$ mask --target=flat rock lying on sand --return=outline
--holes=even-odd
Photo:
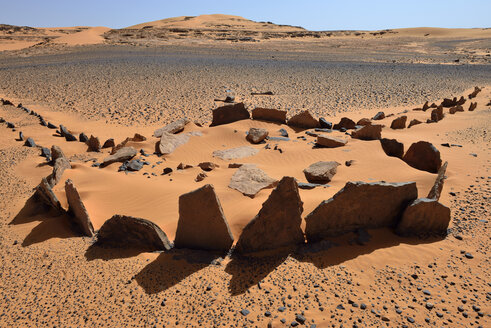
[[[163,133],[175,134],[180,132],[184,130],[185,126],[190,122],[190,120],[186,118],[182,118],[170,123],[163,127],[154,131],[154,136],[159,138],[161,137]]]
[[[295,246],[304,243],[304,236],[300,226],[302,221],[301,215],[303,211],[303,203],[300,198],[299,192],[296,180],[292,177],[283,177],[276,187],[271,193],[268,199],[264,202],[260,211],[244,228],[235,248],[236,253],[244,254]]]
[[[284,124],[286,123],[286,119],[287,111],[283,110],[256,107],[252,111],[252,118],[255,120],[259,120]]]
[[[287,125],[294,127],[301,128],[309,129],[312,128],[319,128],[320,124],[318,120],[314,118],[308,110],[305,110],[293,116],[287,121]]]
[[[88,148],[87,151],[90,152],[100,152],[101,148],[101,144],[98,137],[91,135],[87,143]]]
[[[321,134],[317,136],[316,145],[322,147],[330,148],[334,148],[341,147],[346,145],[348,141],[347,139],[343,139],[330,136],[323,134]]]
[[[71,216],[74,223],[84,235],[91,237],[94,235],[94,229],[91,220],[79,194],[72,181],[69,178],[65,183],[65,191],[68,204],[68,212]]]
[[[440,153],[433,144],[425,141],[418,141],[420,142],[413,143],[407,151],[403,158],[404,161],[409,165],[414,168],[432,173],[437,173],[441,166],[442,162],[440,157]]]
[[[179,219],[174,243],[176,248],[185,248],[215,251],[228,251],[232,245],[234,239],[213,186],[208,184],[198,189],[182,195],[179,198]]]
[[[51,187],[46,178],[42,178],[41,183],[37,186],[36,190],[36,194],[41,201],[48,206],[60,212],[63,212],[63,209],[58,199],[54,193]]]
[[[164,155],[172,153],[178,147],[183,145],[189,141],[189,135],[185,134],[178,135],[172,134],[165,132],[163,132],[161,136],[160,142],[159,145],[159,152]]]
[[[404,115],[404,116],[399,117],[394,119],[391,123],[391,129],[404,129],[406,126],[407,116]]]
[[[262,170],[257,167],[253,164],[245,164],[238,168],[237,170],[231,178],[231,180],[228,187],[234,189],[249,197],[254,198],[257,193],[261,190],[267,188],[272,188],[277,185],[278,181],[270,177]]]
[[[123,162],[131,160],[135,155],[136,157],[137,151],[132,147],[124,147],[120,149],[114,154],[109,156],[104,159],[100,167],[104,167],[113,163],[118,162]]]
[[[382,148],[386,154],[387,155],[393,157],[402,158],[404,154],[404,144],[399,142],[395,139],[382,138],[380,141]]]
[[[401,220],[397,226],[396,231],[399,235],[408,236],[419,236],[442,235],[446,235],[450,220],[450,209],[434,199],[421,198],[412,202],[405,210]]]
[[[54,163],[53,169],[51,174],[47,179],[51,187],[54,187],[61,179],[63,174],[66,169],[71,169],[71,165],[69,161],[64,157],[61,157],[56,159]]]
[[[269,134],[269,133],[266,129],[258,128],[250,128],[246,137],[246,140],[252,143],[253,144],[257,144],[263,141]]]
[[[352,138],[364,140],[377,140],[381,138],[381,135],[382,125],[372,125],[370,124],[357,129],[351,133]]]
[[[97,235],[97,245],[119,248],[132,249],[138,249],[148,251],[155,251],[170,250],[172,246],[166,235],[157,225],[150,221],[144,219],[121,215],[114,215],[102,225]]]
[[[361,182],[347,182],[344,188],[339,191],[331,198],[322,202],[305,218],[306,222],[306,234],[308,242],[313,242],[318,241],[326,237],[332,237],[361,228],[366,229],[388,227],[395,227],[401,217],[403,212],[407,205],[417,198],[418,193],[415,182],[394,183],[380,182],[369,183]]]
[[[211,154],[215,157],[225,160],[239,159],[255,155],[259,152],[259,149],[254,148],[249,146],[243,146],[241,147],[234,148],[223,150],[219,150],[215,151]]]
[[[356,125],[356,123],[352,120],[347,117],[342,117],[339,122],[333,126],[333,129],[338,130],[343,129],[341,128],[348,129],[355,129]]]
[[[438,174],[435,180],[434,184],[428,194],[427,198],[429,199],[433,199],[438,201],[441,195],[441,192],[443,188],[445,177],[446,170],[447,168],[448,162],[445,162],[440,168],[438,171]]]
[[[305,176],[307,180],[312,183],[327,183],[331,181],[333,177],[337,172],[337,167],[341,164],[334,161],[320,161],[310,165],[309,167],[303,170]]]
[[[210,127],[226,124],[250,118],[250,115],[243,103],[237,103],[235,104],[227,105],[223,106],[213,109],[212,113],[213,117]]]

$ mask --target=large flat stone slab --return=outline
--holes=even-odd
[[[243,146],[241,147],[234,148],[223,150],[219,150],[215,151],[211,154],[215,157],[225,160],[239,159],[256,155],[259,151],[260,150],[249,146]]]
[[[68,214],[70,214],[74,223],[84,235],[91,237],[94,235],[94,229],[88,213],[82,200],[77,190],[72,181],[69,178],[65,183],[65,191],[68,204]]]
[[[278,181],[270,177],[262,170],[257,167],[253,164],[243,164],[234,174],[231,178],[230,182],[229,187],[236,190],[249,197],[254,198],[257,193],[261,190],[267,188],[273,188],[278,182]]]

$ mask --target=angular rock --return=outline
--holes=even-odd
[[[402,159],[409,165],[414,168],[432,173],[437,173],[441,166],[442,162],[440,156],[440,152],[431,143],[424,141],[420,141],[412,144]]]
[[[213,186],[208,184],[198,189],[182,195],[179,198],[179,219],[174,243],[176,248],[185,248],[214,251],[228,251],[232,245],[234,239]]]
[[[227,105],[213,109],[212,113],[213,117],[210,127],[226,124],[250,118],[250,115],[243,103],[239,103],[235,104]]]
[[[7,122],[7,128],[14,129],[15,128],[15,124],[10,122]]]
[[[69,161],[64,157],[59,157],[61,158],[57,158],[54,162],[53,169],[51,175],[47,178],[48,182],[52,188],[61,180],[63,174],[66,169],[71,169],[71,165]]]
[[[182,145],[183,145],[189,141],[189,136],[185,134],[178,135],[172,134],[165,132],[163,132],[161,136],[160,142],[159,145],[159,152],[164,155],[172,153],[175,149]]]
[[[281,136],[287,138],[289,137],[289,135],[287,131],[283,128],[282,127],[279,131]]]
[[[306,222],[306,235],[309,243],[318,241],[328,237],[338,236],[347,232],[354,231],[361,228],[366,229],[389,227],[395,227],[399,221],[406,206],[417,198],[417,188],[415,182],[396,183],[376,182],[372,183],[358,182],[347,182],[345,187],[328,200],[324,201],[305,218]]]
[[[196,183],[197,182],[203,181],[207,176],[208,175],[204,172],[199,172],[195,179]]]
[[[396,157],[402,159],[402,158],[404,154],[404,145],[396,140],[397,139],[393,139],[381,138],[380,141],[382,148],[386,154],[387,155],[392,157]]]
[[[36,145],[34,141],[31,137],[28,137],[25,142],[24,145],[28,147],[36,147]]]
[[[58,127],[50,122],[49,121],[47,127],[50,129],[57,129]]]
[[[51,150],[52,160],[53,164],[58,158],[66,158],[66,157],[60,147],[55,145],[52,145]]]
[[[79,134],[79,140],[80,142],[84,142],[84,143],[88,141],[89,140],[87,136],[86,137],[85,132],[84,134],[83,132]]]
[[[370,125],[371,124],[371,120],[367,118],[363,118],[359,120],[359,121],[355,124],[359,126],[363,126]]]
[[[134,159],[130,161],[129,161],[126,166],[126,170],[129,171],[140,171],[143,167],[144,164],[138,159]]]
[[[58,199],[54,193],[51,187],[46,178],[42,178],[41,182],[36,188],[36,194],[39,199],[46,205],[52,208],[61,213],[63,213],[63,209]]]
[[[22,131],[19,131],[19,136],[18,140],[20,141],[24,141],[24,136]]]
[[[381,135],[382,125],[367,125],[360,128],[359,128],[352,132],[351,137],[354,138],[364,140],[377,140],[381,138]]]
[[[452,99],[450,99],[446,98],[442,101],[441,106],[446,107],[452,107],[457,105],[457,98],[455,97]]]
[[[406,125],[407,118],[408,117],[404,115],[404,116],[399,117],[393,120],[391,124],[391,129],[404,129]]]
[[[60,132],[59,130],[61,136],[64,137],[65,137],[66,134],[70,134],[70,133],[67,128],[63,125],[61,125],[59,126],[60,130]]]
[[[314,118],[307,109],[289,118],[286,124],[293,127],[309,129],[312,128],[316,128],[320,127],[320,125],[319,121]]]
[[[243,230],[235,248],[236,252],[244,254],[295,246],[304,243],[304,236],[300,226],[302,221],[301,215],[303,211],[303,202],[301,201],[296,180],[292,177],[283,177],[276,187],[271,193],[268,199],[264,202],[260,211],[247,225]]]
[[[326,129],[332,129],[332,123],[326,120],[325,118],[321,117],[320,116],[319,121],[320,127]]]
[[[254,144],[257,144],[263,141],[269,134],[269,133],[266,129],[258,128],[250,128],[246,137],[246,139],[250,142]]]
[[[317,136],[316,145],[321,147],[332,148],[341,147],[346,145],[348,141],[347,139],[342,139],[334,137],[329,136],[324,134],[322,134]]]
[[[471,102],[469,107],[468,111],[474,111],[477,107],[477,102]]]
[[[287,111],[275,109],[257,107],[252,110],[252,118],[255,120],[259,120],[284,124],[286,123],[286,119]]]
[[[98,137],[94,137],[92,134],[87,143],[88,147],[87,151],[90,152],[100,152],[101,150],[101,145],[99,140]]]
[[[41,156],[46,158],[46,159],[49,163],[51,160],[51,152],[49,148],[43,147],[41,149]]]
[[[337,173],[337,167],[341,164],[334,161],[320,161],[310,165],[308,168],[303,170],[305,176],[308,182],[313,183],[318,183],[322,184],[330,182],[335,174]]]
[[[135,155],[136,157],[137,151],[132,147],[124,147],[117,151],[116,153],[105,158],[101,164],[101,167],[104,167],[116,162],[123,162],[131,160]]]
[[[69,142],[76,141],[77,141],[77,138],[72,134],[68,132],[64,134],[65,140]]]
[[[354,121],[346,117],[343,117],[337,125],[336,123],[333,127],[333,129],[337,130],[341,130],[342,128],[347,129],[355,129],[356,125]]]
[[[422,122],[416,119],[412,119],[414,120],[411,120],[408,126],[408,128],[409,128],[415,125],[421,124]]]
[[[438,171],[438,174],[435,180],[435,182],[428,194],[427,198],[430,199],[439,200],[444,183],[446,170],[447,168],[448,162],[445,162],[440,168]]]
[[[110,148],[115,147],[115,143],[113,138],[110,138],[106,140],[103,145],[102,148]]]
[[[452,106],[449,110],[450,115],[451,114],[455,114],[457,112],[464,112],[464,110],[462,106],[463,105],[458,105],[453,107]]]
[[[408,236],[415,236],[446,235],[450,220],[450,209],[434,199],[421,198],[412,202],[405,210],[401,220],[397,226],[396,231],[399,235]]]
[[[180,163],[177,167],[178,170],[182,170],[191,168],[194,166],[182,163]]]
[[[164,132],[167,133],[171,134],[175,134],[180,132],[184,130],[185,126],[190,122],[190,120],[186,118],[182,118],[170,123],[163,127],[154,131],[154,136],[160,138]]]
[[[430,108],[429,103],[427,100],[423,106],[422,110],[425,111],[429,109]]]
[[[432,110],[431,115],[431,120],[435,122],[437,122],[443,119],[444,117],[443,111],[443,107],[442,106],[438,106],[438,107]]]
[[[385,118],[386,117],[384,112],[380,111],[382,112],[378,112],[372,119],[373,120],[381,120]]]
[[[87,211],[77,190],[69,178],[65,183],[65,191],[68,204],[68,212],[71,216],[73,221],[82,233],[86,236],[92,237],[94,234],[94,229],[91,221]]]
[[[481,90],[480,88],[476,86],[473,92],[472,93],[468,95],[469,99],[475,98],[477,95]]]
[[[129,141],[138,142],[142,142],[147,140],[148,139],[144,136],[138,133],[135,133],[133,137],[129,139],[131,140]]]
[[[466,101],[466,100],[462,95],[461,98],[457,101],[456,105],[459,106],[463,105]]]
[[[128,249],[138,249],[148,251],[157,251],[170,250],[172,246],[166,235],[157,225],[150,221],[144,219],[121,215],[114,215],[102,225],[97,236],[97,244],[103,246]]]
[[[259,150],[249,146],[244,146],[240,147],[223,150],[219,150],[215,151],[211,154],[215,157],[225,160],[239,159],[255,155],[259,152]]]
[[[216,168],[219,168],[219,165],[211,162],[202,162],[197,165],[204,171],[211,171]]]
[[[278,181],[274,179],[269,177],[264,171],[258,168],[253,164],[243,164],[234,174],[231,178],[230,182],[229,187],[236,190],[249,197],[254,198],[257,193],[261,190],[267,188],[271,188],[275,187]]]

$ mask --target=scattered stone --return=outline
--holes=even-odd
[[[465,255],[464,256],[468,259],[472,259],[475,257],[470,253],[465,253]]]
[[[332,148],[341,147],[346,145],[348,141],[347,139],[342,139],[334,137],[329,136],[324,134],[322,134],[317,136],[316,145],[320,147]]]
[[[24,144],[25,146],[30,147],[36,147],[36,145],[34,141],[31,137],[28,137]]]
[[[162,175],[166,175],[172,173],[173,171],[173,169],[169,167],[167,167],[163,169]]]
[[[131,160],[135,155],[136,157],[137,151],[132,147],[124,147],[117,151],[116,153],[105,158],[101,164],[101,167],[104,167],[116,162],[123,162]]]
[[[239,103],[235,104],[227,105],[213,109],[212,113],[213,117],[210,127],[226,124],[241,120],[248,119],[250,118],[250,115],[243,103]]]
[[[102,147],[103,149],[106,148],[111,148],[115,147],[115,143],[113,138],[108,138],[110,139],[107,139],[104,143]]]
[[[234,239],[213,186],[207,184],[200,188],[191,192],[184,194],[179,197],[179,218],[174,245],[178,248],[185,248],[216,251],[228,251],[232,245]]]
[[[405,210],[401,220],[398,225],[396,231],[399,234],[404,236],[411,235],[421,236],[434,235],[446,235],[450,219],[450,209],[434,199],[421,198],[412,202]]]
[[[359,120],[356,124],[358,126],[364,126],[369,125],[371,124],[371,120],[368,118],[363,118]]]
[[[477,102],[471,102],[469,107],[468,111],[474,111],[477,107]]]
[[[364,140],[377,140],[381,138],[381,135],[382,125],[367,125],[360,128],[359,128],[352,132],[351,137],[354,138]]]
[[[472,99],[476,97],[477,95],[481,90],[480,88],[476,86],[474,90],[471,94],[468,95],[469,99]]]
[[[92,134],[87,143],[88,147],[88,152],[100,152],[101,148],[101,145],[99,140],[98,137],[94,137]]]
[[[211,154],[215,157],[225,160],[239,159],[255,155],[259,152],[259,150],[249,146],[244,146],[240,147],[223,150],[219,150],[215,151]]]
[[[354,121],[346,117],[342,117],[339,123],[334,125],[333,128],[333,129],[337,130],[346,129],[355,129],[356,125]]]
[[[71,169],[71,165],[69,161],[64,157],[59,157],[61,158],[57,158],[54,162],[53,169],[51,174],[47,179],[49,183],[52,188],[61,180],[63,174],[66,169]]]
[[[89,140],[87,136],[86,137],[85,132],[84,134],[83,132],[79,134],[79,140],[80,142],[84,142],[84,143],[88,141]]]
[[[345,161],[345,166],[349,167],[355,163],[355,160],[349,160]]]
[[[184,130],[185,126],[190,122],[190,120],[186,118],[181,118],[161,128],[154,131],[154,136],[158,138],[160,138],[161,137],[163,133],[175,134],[180,132]]]
[[[204,171],[211,171],[216,168],[219,168],[219,165],[211,162],[203,162],[198,164],[198,166]]]
[[[308,168],[303,170],[305,176],[309,183],[320,183],[322,184],[330,182],[335,174],[337,173],[337,168],[340,164],[334,161],[320,161],[310,165]]]
[[[91,221],[87,211],[77,190],[69,178],[65,183],[65,191],[68,204],[68,213],[71,214],[73,220],[75,224],[80,230],[84,235],[91,237],[94,235],[94,229]]]
[[[64,135],[66,141],[70,142],[75,141],[77,141],[77,138],[72,134],[68,132],[67,131]]]
[[[318,120],[315,119],[308,110],[305,110],[293,116],[287,121],[287,125],[294,127],[308,129],[313,128],[317,128],[321,126]]]
[[[238,163],[230,163],[228,166],[228,168],[239,168],[244,164]]]
[[[298,183],[298,189],[310,190],[320,186],[329,186],[324,184],[310,183],[303,183],[302,182]]]
[[[138,142],[142,142],[147,140],[148,139],[144,136],[138,133],[135,133],[133,137],[129,139],[129,141]]]
[[[259,120],[284,124],[286,123],[286,119],[287,111],[275,109],[265,108],[261,108],[257,107],[252,110],[252,118],[255,120]]]
[[[424,111],[428,110],[430,107],[428,101],[426,101],[423,106],[422,109]]]
[[[157,225],[150,221],[144,219],[121,215],[114,215],[102,225],[97,236],[97,244],[104,246],[117,248],[138,249],[149,251],[155,251],[170,250],[172,246],[166,235]]]
[[[191,165],[180,163],[177,167],[178,170],[182,170],[192,168],[194,167]]]
[[[57,129],[58,127],[50,122],[48,122],[47,127],[50,129]]]
[[[256,217],[250,221],[244,229],[236,245],[235,250],[239,253],[244,254],[261,251],[293,246],[304,243],[304,238],[302,230],[300,226],[302,221],[301,215],[303,211],[303,202],[301,201],[296,180],[291,177],[283,177],[276,187],[265,202]]]
[[[409,128],[415,125],[421,124],[422,122],[416,119],[412,119],[414,120],[411,120],[408,126],[408,128]]]
[[[189,136],[185,134],[179,135],[172,134],[165,132],[163,132],[161,136],[160,142],[159,145],[159,150],[160,154],[164,155],[172,153],[175,149],[182,145],[183,145],[189,141]]]
[[[195,179],[196,183],[197,182],[203,181],[207,176],[208,175],[204,172],[199,172]]]
[[[391,129],[404,129],[406,125],[407,118],[408,117],[404,115],[404,116],[399,117],[393,120],[391,124]]]
[[[443,186],[445,178],[446,169],[447,169],[448,162],[445,162],[440,168],[438,171],[438,174],[434,184],[427,197],[429,199],[439,200]]]
[[[261,142],[267,137],[269,133],[266,129],[258,128],[250,128],[246,137],[246,139],[250,142],[254,144],[257,144]]]
[[[287,131],[283,128],[282,127],[279,131],[281,136],[287,138],[289,137],[289,135]]]
[[[381,120],[385,118],[386,117],[384,112],[380,111],[382,112],[378,112],[372,119],[373,120]]]
[[[18,140],[20,141],[24,141],[24,136],[22,131],[19,131],[19,136]]]
[[[431,143],[424,141],[420,141],[412,144],[402,159],[409,165],[414,168],[432,173],[437,173],[441,166],[442,162],[440,157],[440,153]]]
[[[278,181],[274,179],[269,177],[264,171],[258,168],[253,164],[243,164],[234,174],[231,178],[230,182],[229,187],[236,190],[249,197],[254,198],[257,193],[261,190],[267,188],[272,188],[277,185]]]
[[[455,97],[452,99],[445,98],[442,102],[440,106],[447,107],[447,108],[452,107],[457,105],[457,98]]]
[[[15,128],[15,124],[10,122],[7,122],[7,128],[15,129],[13,128]]]
[[[396,157],[402,159],[402,158],[404,154],[404,145],[396,140],[397,139],[393,139],[381,138],[380,141],[382,148],[386,154],[387,155],[392,157]]]
[[[305,218],[306,224],[306,234],[308,242],[315,242],[321,240],[326,237],[337,236],[346,232],[353,231],[361,228],[366,229],[386,227],[395,227],[407,205],[417,197],[417,190],[415,182],[396,183],[376,182],[372,183],[358,182],[347,182],[344,188],[334,195],[331,199],[324,201]]]

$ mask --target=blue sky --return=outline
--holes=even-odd
[[[23,0],[0,0],[0,23],[18,25],[25,25],[41,27],[58,26],[105,26],[113,28],[119,28],[150,21],[177,16],[192,16],[217,13],[236,15],[258,21],[271,21],[275,23],[301,26],[311,30],[361,29],[370,30],[378,29],[427,26],[436,27],[491,27],[491,0],[466,0],[462,1],[450,0],[350,0],[343,1],[325,0],[250,0],[246,1],[222,0],[148,0]]]

